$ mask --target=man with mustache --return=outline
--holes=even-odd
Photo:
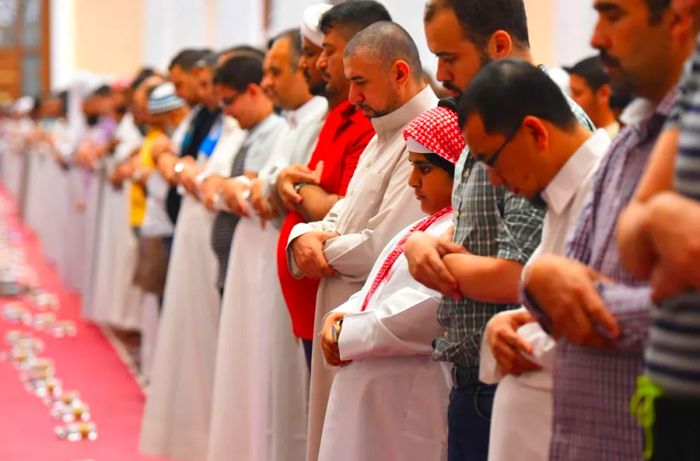
[[[599,14],[590,44],[599,50],[614,87],[628,87],[638,98],[627,110],[628,125],[620,134],[601,163],[589,196],[569,243],[565,257],[549,255],[537,259],[525,274],[523,286],[528,307],[545,330],[557,338],[554,369],[552,438],[549,455],[552,461],[603,460],[639,461],[643,440],[642,433],[630,411],[630,400],[643,364],[643,351],[648,339],[651,305],[649,285],[623,268],[614,236],[617,219],[634,192],[676,98],[676,86],[686,60],[693,48],[695,34],[669,6],[670,1],[646,0],[596,0],[593,5]]]
[[[377,133],[364,150],[345,197],[337,202],[322,220],[299,224],[292,229],[287,250],[290,269],[294,274],[323,279],[318,288],[315,317],[315,331],[320,330],[324,316],[359,289],[368,275],[372,264],[388,240],[407,224],[419,217],[420,211],[410,191],[405,187],[410,171],[402,128],[424,111],[438,103],[436,96],[423,82],[419,55],[415,43],[403,28],[389,21],[380,21],[357,32],[355,25],[351,42],[348,38],[348,28],[363,17],[354,12],[358,5],[367,5],[377,9],[381,4],[367,1],[341,3],[325,14],[320,24],[324,34],[324,52],[320,63],[323,70],[324,57],[338,66],[343,65],[345,79],[349,81],[349,100],[353,105],[362,107],[366,116],[370,116]],[[311,372],[308,461],[316,460],[329,390],[333,377],[332,371],[324,368],[321,349],[314,343]],[[342,62],[336,61],[341,56],[339,43],[343,44]]]
[[[698,315],[700,279],[698,275],[698,232],[700,217],[698,178],[698,110],[700,99],[700,42],[698,42],[687,73],[681,85],[682,93],[656,146],[636,194],[618,222],[618,243],[622,260],[628,270],[641,278],[650,280],[657,308],[653,309],[649,343],[645,352],[645,374],[638,379],[637,396],[646,400],[646,411],[639,414],[643,418],[654,412],[644,423],[649,450],[644,453],[653,460],[696,460],[700,451],[698,415],[700,411],[697,356],[698,352]],[[672,6],[685,23],[698,25],[700,18],[700,0],[672,0]]]
[[[319,279],[295,278],[288,271],[286,245],[292,228],[297,224],[321,219],[340,198],[344,196],[360,155],[374,134],[374,129],[368,119],[348,101],[348,82],[343,78],[335,78],[332,74],[343,73],[342,60],[339,66],[332,64],[340,57],[321,52],[324,36],[319,26],[320,19],[332,6],[323,4],[309,7],[305,11],[301,29],[302,37],[302,56],[299,63],[311,93],[327,97],[330,110],[318,137],[318,141],[308,164],[293,164],[279,172],[276,185],[278,194],[288,212],[281,227],[277,250],[277,268],[282,290],[291,319],[294,335],[302,340],[309,369],[311,365],[311,353],[316,295]],[[342,55],[345,44],[337,51]]]
[[[423,284],[444,294],[437,316],[447,333],[434,341],[433,358],[451,364],[453,381],[448,412],[448,460],[487,460],[491,409],[496,387],[479,382],[478,370],[482,332],[489,319],[498,312],[516,308],[519,299],[518,288],[523,266],[539,243],[544,209],[500,186],[496,188],[490,184],[487,170],[467,151],[462,154],[455,167],[455,186],[453,194],[454,222],[454,235],[438,237],[416,232],[407,240],[406,253],[412,275]],[[424,23],[429,48],[438,58],[437,79],[455,96],[459,96],[482,67],[492,60],[514,57],[532,62],[524,3],[520,0],[431,0],[426,5]],[[460,253],[452,257],[464,281],[459,285],[442,260],[448,253]],[[592,131],[593,126],[579,107],[571,103],[578,120]]]

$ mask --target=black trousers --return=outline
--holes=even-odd
[[[653,431],[653,446],[652,461],[700,461],[700,398],[661,396],[654,399],[655,417]]]

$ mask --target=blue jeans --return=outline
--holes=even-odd
[[[490,429],[490,422],[496,386],[479,383],[473,386],[466,386],[459,389],[453,388],[450,394],[450,399],[448,411],[448,461],[487,461]]]

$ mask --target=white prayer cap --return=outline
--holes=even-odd
[[[325,4],[318,4],[306,8],[303,14],[303,18],[300,30],[303,37],[307,38],[311,42],[320,47],[322,44],[323,38],[323,34],[320,30],[319,25],[320,20],[324,13],[331,9],[333,5]]]
[[[150,114],[162,114],[183,107],[186,102],[177,96],[175,90],[174,84],[168,81],[157,86],[150,94],[147,105],[147,109]]]

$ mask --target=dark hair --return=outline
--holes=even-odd
[[[345,30],[347,39],[351,38],[357,32],[376,22],[383,21],[392,21],[391,16],[383,5],[373,0],[349,0],[333,7],[323,14],[319,22],[319,29],[325,34],[334,27],[339,26]]]
[[[492,62],[483,67],[472,81],[460,100],[458,106],[459,125],[463,128],[469,116],[476,113],[480,115],[487,133],[502,133],[509,134],[517,129],[526,116],[534,116],[547,121],[562,129],[568,129],[576,125],[577,121],[562,91],[546,73],[525,61],[517,59],[500,59]]]
[[[663,14],[670,6],[671,0],[644,0],[650,11],[650,18],[649,20],[650,24],[656,24],[660,21]]]
[[[108,85],[102,84],[104,85],[101,85],[91,93],[90,97],[107,97],[111,95],[112,93],[112,88]]]
[[[254,47],[250,45],[236,45],[223,50],[218,55],[237,54],[247,54],[264,60],[265,52],[258,48]]]
[[[131,82],[129,86],[129,90],[133,92],[137,88],[148,78],[152,76],[157,74],[156,71],[148,67],[140,69],[135,78]]]
[[[196,67],[198,62],[206,53],[211,52],[209,49],[184,49],[177,53],[168,66],[168,70],[172,70],[176,66],[187,72],[191,72]]]
[[[454,178],[455,166],[452,162],[449,161],[437,154],[431,153],[426,153],[428,154],[423,154],[426,160],[430,163],[444,170],[448,173],[451,178]]]
[[[199,69],[204,68],[208,68],[213,69],[216,65],[219,55],[218,53],[211,51],[206,51],[202,53],[202,54],[199,60],[195,64],[195,68]]]
[[[245,91],[250,84],[260,84],[263,76],[263,68],[261,59],[250,55],[243,54],[232,56],[218,67],[215,73],[214,79],[214,83],[222,85],[238,91]]]
[[[271,38],[268,43],[268,49],[272,48],[273,44],[279,40],[283,39],[287,39],[290,41],[292,53],[290,56],[290,63],[295,70],[302,55],[302,42],[300,28],[292,28],[284,31]]]
[[[431,21],[437,12],[444,8],[452,9],[460,24],[464,36],[478,46],[483,47],[494,32],[503,30],[510,34],[514,41],[521,46],[529,47],[529,36],[527,24],[527,17],[523,0],[430,0],[426,5],[424,18],[425,22]]]
[[[407,31],[399,25],[390,21],[381,21],[370,25],[357,33],[348,43],[344,51],[344,56],[350,56],[361,50],[365,50],[376,56],[384,65],[391,65],[398,60],[404,60],[409,64],[414,80],[422,80],[422,67],[419,52],[415,43]]]

